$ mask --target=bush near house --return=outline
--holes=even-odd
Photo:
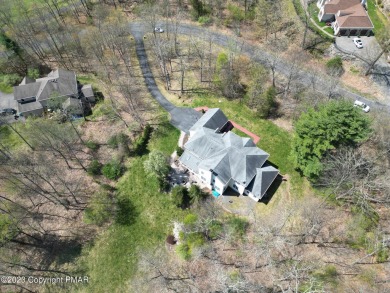
[[[153,129],[152,128],[149,124],[147,124],[144,129],[142,134],[134,143],[134,151],[136,155],[144,155],[147,150],[147,145],[151,135]]]
[[[102,174],[107,178],[112,180],[116,180],[117,179],[122,175],[123,169],[120,163],[121,162],[115,161],[117,160],[112,160],[112,161],[104,165],[102,169]]]
[[[184,149],[178,146],[176,148],[176,152],[179,157],[183,154],[184,150]]]
[[[172,188],[171,195],[173,203],[178,207],[184,208],[188,206],[190,202],[190,199],[187,188],[183,186],[176,186]]]

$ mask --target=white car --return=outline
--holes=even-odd
[[[165,31],[163,29],[159,27],[155,27],[154,30],[156,32],[162,33]]]
[[[360,101],[356,100],[354,103],[354,106],[357,107],[361,108],[365,113],[366,111],[366,113],[370,111],[370,107],[364,103]]]
[[[361,39],[359,38],[354,38],[353,41],[357,48],[359,48],[359,49],[363,48],[363,44]]]

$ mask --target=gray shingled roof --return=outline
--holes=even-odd
[[[215,129],[220,129],[228,120],[220,109],[209,109],[195,124],[190,130],[195,132],[184,146],[185,150],[180,159],[182,163],[197,173],[199,168],[210,170],[218,174],[218,178],[226,185],[231,178],[237,182],[247,187],[252,183],[252,188],[256,193],[263,195],[278,173],[278,169],[261,168],[270,155],[256,146],[250,138],[243,138],[232,132],[220,133]],[[261,176],[257,179],[253,179],[258,176]],[[276,169],[276,175],[273,174]],[[261,174],[258,170],[262,170]]]
[[[36,97],[38,93],[38,91],[40,87],[40,82],[35,82],[37,83],[22,84],[24,85],[15,86],[14,89],[14,99],[16,100],[20,100],[24,98]]]
[[[279,172],[277,169],[272,166],[264,166],[266,167],[258,168],[256,170],[256,175],[255,179],[251,182],[247,188],[256,198],[261,199],[264,195],[275,179]]]
[[[89,84],[87,85],[83,85],[82,89],[81,87],[82,94],[83,92],[84,97],[88,98],[89,97],[93,97],[94,95],[92,88],[93,87]]]
[[[208,128],[212,130],[221,129],[224,124],[228,122],[227,118],[222,111],[218,108],[208,109],[207,111],[190,129],[190,131],[195,131],[198,129],[203,127]]]
[[[14,96],[16,100],[31,97],[36,97],[37,101],[45,100],[50,98],[53,93],[56,93],[60,96],[71,96],[69,95],[77,96],[78,93],[77,86],[76,76],[74,72],[69,71],[61,69],[57,69],[57,70],[50,72],[47,77],[37,79],[35,82],[31,82],[31,79],[25,78],[19,86],[14,87]],[[23,83],[30,82],[32,83],[23,84]]]
[[[34,102],[23,104],[18,103],[18,113],[24,113],[39,109],[43,109],[43,106],[38,102],[36,101]]]

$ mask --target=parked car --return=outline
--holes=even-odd
[[[3,116],[14,115],[18,112],[14,109],[10,108],[7,108],[0,110],[0,115]]]
[[[356,47],[360,49],[363,48],[363,44],[361,39],[359,38],[354,38],[353,41]]]
[[[155,27],[154,31],[157,32],[162,33],[165,31],[163,29],[159,27]]]
[[[361,108],[365,113],[366,111],[366,113],[370,111],[370,107],[364,103],[360,101],[356,100],[354,103],[354,106],[357,107]]]

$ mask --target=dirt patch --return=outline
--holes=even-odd
[[[383,93],[380,87],[375,83],[368,77],[362,75],[362,69],[357,66],[356,62],[348,61],[344,61],[345,73],[341,77],[341,81],[346,85],[352,88],[356,89],[363,94],[368,95],[372,98],[376,100],[381,102],[385,102],[386,98]]]
[[[293,125],[291,120],[284,118],[278,118],[269,120],[279,127],[289,132],[292,132],[293,130]]]

